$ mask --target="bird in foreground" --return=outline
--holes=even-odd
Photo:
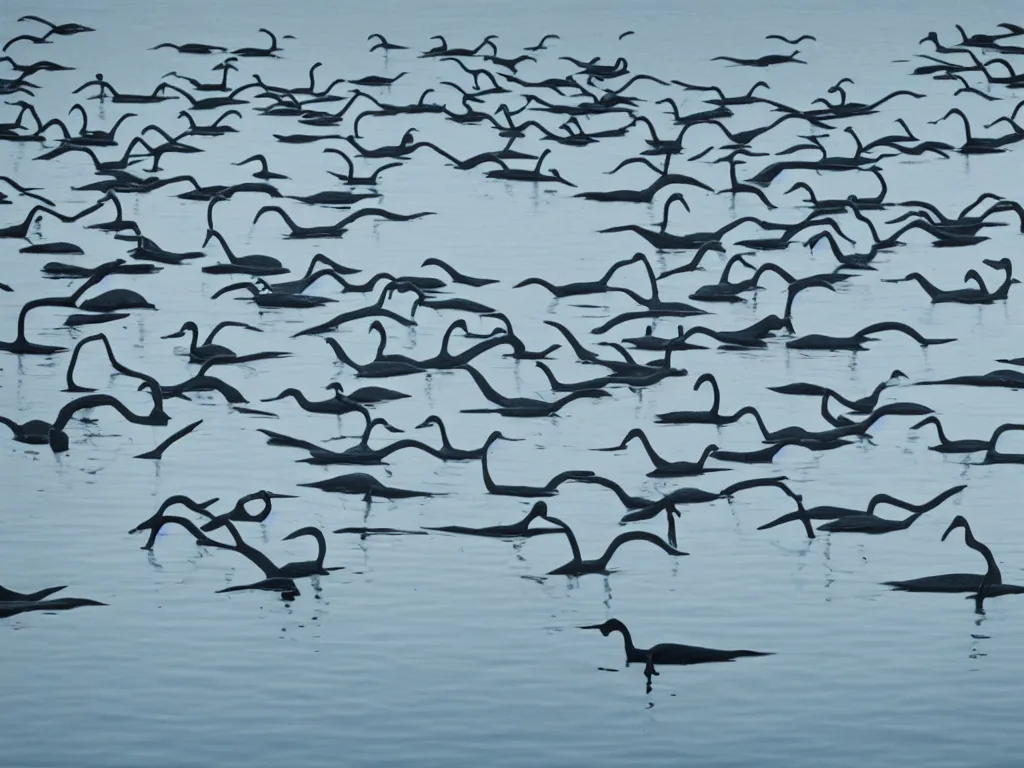
[[[654,665],[689,665],[720,662],[731,662],[738,658],[773,655],[773,652],[762,652],[747,650],[724,650],[672,643],[659,643],[647,649],[638,648],[634,645],[630,632],[622,621],[612,618],[601,624],[581,626],[580,629],[597,629],[606,637],[613,632],[620,632],[624,642],[627,665],[631,663],[645,663],[645,672],[649,687],[652,675],[658,675]]]

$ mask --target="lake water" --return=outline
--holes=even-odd
[[[683,485],[716,490],[744,478],[785,474],[809,505],[863,506],[878,492],[921,503],[954,484],[969,488],[911,527],[885,536],[823,535],[808,542],[797,524],[760,532],[789,502],[777,490],[739,494],[733,501],[682,508],[679,547],[691,554],[673,559],[644,544],[626,545],[609,574],[576,579],[543,575],[570,558],[561,535],[516,542],[441,535],[362,539],[329,532],[344,526],[419,527],[508,523],[524,516],[530,500],[486,495],[478,462],[443,464],[415,450],[368,470],[387,484],[444,493],[433,498],[366,502],[295,485],[366,468],[314,467],[296,462],[302,452],[267,445],[260,427],[339,447],[359,433],[362,420],[302,412],[292,401],[259,404],[288,386],[325,398],[329,381],[360,385],[318,336],[290,339],[294,331],[367,303],[321,282],[314,292],[339,301],[321,309],[258,312],[249,302],[209,298],[233,279],[200,272],[223,259],[216,245],[198,262],[102,286],[135,288],[160,308],[102,327],[123,362],[171,384],[193,375],[181,341],[159,339],[193,319],[203,332],[225,318],[257,324],[264,332],[229,330],[217,339],[240,353],[287,349],[286,358],[216,371],[277,420],[235,413],[218,394],[169,401],[168,429],[127,424],[104,409],[94,423],[71,422],[71,451],[0,441],[0,584],[27,591],[67,583],[66,593],[110,604],[58,614],[26,613],[0,622],[4,706],[0,707],[0,766],[1013,766],[1024,743],[1016,720],[1022,605],[1014,596],[986,602],[983,616],[962,596],[891,593],[881,582],[982,567],[958,533],[940,543],[956,513],[969,519],[978,538],[993,547],[1007,583],[1024,580],[1024,524],[1019,513],[1020,466],[975,466],[926,450],[935,441],[902,416],[880,421],[871,440],[824,454],[785,448],[772,466],[712,463],[730,470],[695,479],[656,480],[639,445],[611,454],[589,449],[614,445],[635,425],[670,459],[696,460],[707,443],[750,451],[761,439],[749,419],[724,428],[654,425],[654,414],[707,407],[709,394],[691,391],[699,374],[713,371],[722,385],[723,411],[755,403],[770,427],[821,425],[816,398],[783,397],[765,387],[803,380],[835,387],[846,396],[863,396],[898,367],[913,382],[999,368],[996,358],[1022,355],[1020,329],[1024,325],[1019,293],[990,306],[932,305],[913,284],[879,282],[918,270],[944,288],[987,258],[1015,257],[1022,243],[1014,220],[971,249],[934,249],[923,232],[879,257],[877,273],[858,274],[835,291],[807,291],[793,311],[797,333],[851,333],[877,320],[904,321],[931,337],[956,337],[943,347],[884,333],[862,353],[788,351],[780,341],[750,352],[691,351],[672,358],[691,373],[637,393],[621,386],[603,400],[573,402],[556,419],[505,419],[459,411],[487,406],[465,372],[436,372],[378,382],[414,395],[375,409],[410,436],[437,443],[412,427],[437,413],[460,448],[478,446],[494,428],[524,442],[498,443],[490,455],[497,483],[540,485],[566,468],[610,476],[635,495],[653,496]],[[487,33],[506,57],[556,31],[561,37],[519,76],[538,80],[572,71],[558,56],[628,58],[630,70],[741,93],[763,76],[768,97],[803,108],[845,75],[851,100],[870,101],[907,87],[928,96],[896,99],[853,124],[864,141],[898,131],[899,116],[920,138],[962,143],[955,120],[927,125],[955,104],[978,126],[1010,112],[1019,97],[995,87],[998,102],[952,93],[959,85],[908,75],[931,47],[916,42],[932,29],[947,45],[958,39],[954,24],[991,33],[998,22],[1019,21],[1019,6],[1009,3],[3,3],[4,29],[9,36],[43,29],[14,21],[25,12],[97,29],[9,51],[20,63],[46,58],[78,68],[31,76],[42,87],[32,100],[43,118],[62,117],[77,97],[70,91],[99,72],[122,92],[150,92],[167,71],[213,81],[217,58],[147,50],[161,41],[264,45],[260,25],[298,39],[284,40],[280,59],[243,59],[231,82],[300,86],[317,60],[319,86],[337,77],[408,73],[390,89],[371,89],[396,105],[416,100],[424,87],[455,109],[451,80],[468,87],[469,78],[452,63],[416,58],[437,33],[453,46],[473,46]],[[216,224],[238,253],[269,253],[299,272],[320,251],[367,275],[442,274],[420,262],[437,255],[466,273],[500,279],[488,288],[453,286],[453,293],[505,310],[531,349],[564,342],[544,321],[557,318],[592,346],[644,333],[642,320],[596,337],[588,331],[610,316],[634,308],[621,293],[553,301],[539,288],[512,289],[521,278],[542,275],[554,283],[596,279],[615,261],[642,249],[663,269],[684,263],[690,253],[656,253],[634,234],[596,234],[617,223],[656,226],[666,191],[651,206],[572,199],[571,192],[645,186],[651,172],[632,167],[610,178],[605,171],[639,152],[647,135],[640,126],[627,136],[576,149],[539,141],[533,132],[515,148],[539,153],[580,189],[487,180],[481,171],[457,172],[428,151],[387,172],[372,204],[402,213],[436,213],[408,224],[362,219],[339,240],[285,240],[283,224],[273,216],[251,223],[265,197],[241,194],[216,208]],[[310,540],[281,541],[292,529],[314,524],[328,532],[328,565],[345,569],[301,587],[301,597],[286,603],[272,593],[214,594],[217,589],[259,578],[245,558],[196,546],[190,535],[169,527],[151,554],[129,530],[172,494],[216,498],[218,512],[260,487],[300,497],[275,501],[272,517],[241,532],[276,562],[312,558]],[[206,152],[164,156],[162,175],[195,174],[203,185],[249,181],[253,167],[230,165],[258,151],[284,179],[283,193],[306,194],[339,187],[325,170],[344,171],[340,159],[319,151],[338,142],[282,146],[273,133],[315,132],[287,118],[263,118],[244,105],[240,131],[218,139],[188,138]],[[926,199],[948,214],[985,191],[1019,197],[1022,153],[883,160],[890,200]],[[793,222],[805,215],[798,195],[781,194],[800,178],[822,197],[874,194],[871,174],[784,175],[766,190],[779,209],[765,213],[762,203],[686,188],[691,214],[675,207],[669,229],[679,233],[715,229],[743,214]],[[1020,413],[1018,391],[909,386],[885,392],[881,401],[913,400],[935,409],[951,437],[983,437]],[[0,414],[49,420],[71,396],[62,392],[67,356],[0,358]],[[622,618],[641,647],[663,641],[773,651],[775,656],[693,667],[662,667],[650,693],[638,666],[626,668],[618,636],[576,628]],[[0,172],[43,191],[61,210],[80,211],[96,194],[71,190],[96,179],[84,154],[47,162],[32,159],[53,144],[6,143],[0,146]],[[202,246],[206,205],[174,196],[186,187],[120,197],[147,235],[173,252]],[[484,127],[459,126],[436,115],[366,118],[359,128],[369,146],[396,143],[407,128],[460,157],[497,149],[500,139]],[[580,537],[584,556],[595,556],[619,533],[622,507],[610,492],[592,485],[568,483],[549,501]],[[0,294],[4,338],[13,338],[17,312],[27,298],[70,292],[74,283],[42,279],[39,269],[49,259],[17,253],[24,242],[0,240],[0,278],[17,292]],[[490,331],[494,322],[459,314],[420,309],[409,329],[387,321],[388,350],[418,358],[433,355],[447,326],[465,316],[472,331]],[[506,395],[550,397],[544,375],[532,364],[488,352],[475,365]],[[754,301],[713,307],[699,322],[729,331],[783,309],[785,284],[770,275]],[[78,225],[46,219],[31,238],[74,241],[92,265],[123,255],[127,244]],[[99,348],[87,349],[76,377],[137,409],[149,408],[133,383],[114,375]],[[709,60],[717,54],[749,57],[790,50],[765,34],[815,34],[799,46],[808,63],[755,71]],[[700,93],[639,82],[631,90],[664,137],[675,133],[655,101],[669,92],[686,112],[707,108]],[[120,146],[148,123],[185,130],[181,101],[131,106]],[[703,269],[660,284],[667,299],[715,281],[734,242],[757,228],[744,226]],[[801,246],[755,258],[775,261],[798,276],[832,270],[830,255]],[[85,332],[68,332],[54,310],[30,314],[30,338],[71,347]],[[345,325],[335,335],[357,361],[371,360],[377,339],[366,321]],[[130,458],[200,417],[204,423],[157,463]],[[807,126],[791,121],[754,143],[770,154],[797,142]],[[675,162],[673,167],[721,188],[729,182],[725,164]],[[601,375],[576,361],[565,345],[550,364],[563,381]],[[86,100],[91,129],[110,126],[128,107]],[[346,214],[287,201],[300,224],[329,224]],[[738,107],[730,126],[752,128],[775,119],[769,106]],[[686,156],[724,140],[705,126],[686,134]],[[641,267],[623,270],[614,284],[647,290]],[[412,48],[368,53],[371,32]],[[0,222],[19,222],[29,206],[15,193]],[[837,155],[851,155],[853,140],[834,130],[826,145]],[[867,250],[868,230],[847,215],[841,226]],[[587,129],[616,128],[621,115],[587,121]],[[1000,449],[1024,451],[1024,436],[1007,435]],[[672,334],[674,317],[656,323],[656,331]],[[664,534],[663,517],[645,526]]]

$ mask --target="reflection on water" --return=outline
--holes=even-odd
[[[226,259],[212,242],[206,259],[148,276],[112,275],[102,288],[133,288],[160,308],[102,325],[123,365],[175,384],[196,375],[182,340],[161,339],[191,321],[204,331],[231,319],[263,331],[226,330],[216,340],[242,354],[284,349],[292,355],[211,370],[270,418],[232,410],[216,392],[168,400],[169,427],[128,424],[100,410],[70,424],[71,451],[0,442],[4,505],[0,584],[27,592],[52,584],[108,604],[52,615],[31,612],[2,620],[0,646],[5,662],[4,765],[255,765],[525,765],[840,765],[915,760],[937,766],[1010,764],[1020,745],[1010,703],[1021,682],[1012,645],[1022,629],[1015,600],[890,592],[881,581],[980,569],[977,555],[941,533],[958,512],[991,544],[1008,583],[1019,580],[1024,538],[1015,510],[1017,466],[979,466],[935,452],[905,417],[884,417],[858,444],[823,453],[785,447],[770,466],[723,464],[728,480],[655,478],[643,451],[593,452],[641,425],[664,456],[694,461],[710,442],[739,452],[764,448],[754,424],[654,426],[656,413],[707,408],[707,393],[690,391],[697,376],[711,370],[721,385],[722,413],[756,404],[769,428],[821,425],[816,398],[775,396],[765,388],[805,380],[859,399],[898,368],[913,382],[993,371],[1018,354],[1012,331],[1023,323],[1015,298],[988,306],[932,305],[913,284],[879,282],[918,270],[942,287],[956,287],[967,268],[1016,253],[1020,234],[1008,225],[970,249],[934,249],[920,232],[875,260],[876,272],[800,296],[793,313],[799,334],[847,335],[878,320],[895,320],[957,343],[928,348],[886,333],[858,353],[760,349],[675,353],[690,376],[567,406],[556,418],[509,419],[460,412],[490,406],[466,373],[441,371],[382,382],[411,396],[377,408],[391,424],[434,446],[438,436],[413,429],[432,413],[442,417],[457,448],[480,446],[494,428],[523,441],[495,444],[488,467],[502,483],[530,486],[575,468],[615,479],[632,497],[657,498],[685,484],[710,489],[770,473],[786,475],[807,504],[863,508],[876,492],[920,502],[955,484],[969,488],[903,531],[884,536],[821,535],[808,542],[797,524],[759,532],[756,527],[793,508],[770,488],[679,509],[679,559],[637,543],[617,551],[608,575],[545,576],[569,557],[561,535],[510,541],[420,531],[421,527],[497,525],[525,518],[533,500],[485,494],[476,461],[442,463],[418,451],[396,451],[379,467],[308,466],[296,450],[268,445],[261,427],[343,451],[362,432],[362,416],[307,413],[291,402],[257,403],[293,386],[318,401],[337,380],[347,393],[364,385],[317,336],[291,337],[300,330],[376,300],[377,293],[347,295],[327,281],[311,292],[337,300],[322,309],[274,310],[217,290],[240,279],[200,271]],[[16,62],[50,59],[77,69],[31,76],[43,87],[30,99],[45,121],[81,99],[93,130],[109,130],[127,110],[121,142],[153,122],[174,135],[187,127],[179,100],[125,106],[70,93],[97,71],[124,93],[148,93],[168,70],[213,83],[219,58],[147,50],[165,41],[214,43],[231,49],[264,44],[261,25],[277,33],[281,58],[242,59],[228,82],[300,86],[316,61],[318,89],[337,77],[404,76],[379,94],[381,102],[408,104],[444,79],[467,86],[472,79],[451,62],[417,58],[432,33],[471,47],[492,32],[503,57],[558,32],[516,75],[530,81],[566,75],[565,57],[627,57],[631,71],[743,93],[764,77],[771,99],[804,107],[844,76],[851,101],[870,102],[900,87],[926,93],[926,99],[898,98],[851,122],[863,140],[896,133],[902,117],[921,139],[963,143],[954,121],[928,124],[957,104],[980,126],[1012,111],[1016,91],[992,87],[999,102],[953,92],[959,85],[908,75],[929,29],[949,45],[957,22],[978,33],[1015,18],[1011,4],[914,6],[725,3],[693,7],[657,2],[542,5],[384,3],[337,13],[332,4],[222,4],[30,6],[16,0],[2,10],[9,36],[38,30],[23,13],[86,24],[98,31],[10,48]],[[570,197],[574,191],[643,188],[652,178],[640,166],[604,173],[647,146],[641,128],[584,148],[520,138],[514,148],[538,154],[578,187],[527,185],[454,170],[429,152],[384,172],[373,207],[435,214],[408,223],[356,220],[340,240],[292,239],[274,215],[253,220],[265,197],[242,194],[216,206],[216,226],[237,253],[276,257],[298,278],[316,252],[361,270],[356,283],[378,273],[445,276],[422,261],[433,256],[495,284],[452,291],[506,313],[531,351],[562,343],[549,364],[561,382],[593,378],[546,319],[564,323],[588,346],[644,334],[645,319],[594,336],[589,329],[636,306],[621,293],[556,299],[539,287],[511,288],[530,275],[559,284],[598,279],[612,263],[644,249],[660,273],[686,263],[692,253],[656,253],[632,233],[595,234],[627,223],[657,229],[668,190],[647,203],[596,203]],[[173,494],[218,499],[216,515],[259,487],[298,494],[242,533],[276,564],[310,559],[310,542],[282,538],[309,524],[327,532],[329,575],[302,580],[294,602],[263,591],[214,593],[259,579],[259,568],[168,525],[150,552],[130,530]],[[204,153],[164,153],[161,175],[194,174],[202,184],[247,183],[256,167],[231,165],[262,152],[289,196],[340,188],[326,171],[345,172],[335,139],[308,145],[277,143],[272,134],[349,132],[256,115],[244,104],[236,133],[187,139]],[[895,157],[883,163],[891,201],[922,199],[956,212],[984,191],[1018,197],[1019,151],[999,155]],[[70,295],[82,281],[44,279],[39,268],[52,258],[89,267],[124,255],[133,244],[83,226],[46,220],[28,227],[31,242],[72,240],[85,256],[22,254],[23,240],[0,240],[3,336],[13,340],[18,309],[28,297]],[[665,667],[648,690],[617,644],[576,628],[616,617],[643,638],[776,653],[732,664]],[[982,437],[1016,416],[1014,390],[901,386],[884,391],[880,402],[914,401],[934,409],[951,437]],[[48,143],[4,143],[2,172],[49,198],[60,211],[82,211],[98,196],[76,188],[97,179],[83,152],[37,162]],[[0,415],[52,419],[63,403],[67,357],[0,358]],[[805,212],[788,176],[769,186],[770,216],[753,196],[685,191],[691,212],[673,206],[668,232],[712,231],[740,215],[795,221]],[[168,252],[201,250],[206,204],[178,199],[178,185],[147,195],[121,195],[125,215]],[[549,503],[552,514],[572,524],[584,553],[599,554],[621,531],[622,504],[602,486],[569,481]],[[420,114],[362,119],[363,144],[397,145],[408,128],[461,159],[497,149],[492,131]],[[497,350],[474,362],[504,396],[553,399],[544,373]],[[386,320],[387,351],[419,359],[436,354],[452,315],[421,307],[411,328]],[[785,307],[784,283],[766,275],[763,290],[746,303],[715,305],[702,325],[737,330]],[[78,363],[77,379],[142,411],[152,401],[89,344]],[[389,486],[437,493],[433,498],[371,500],[296,486],[362,470]],[[63,327],[64,310],[47,307],[31,314],[26,336],[38,343],[70,348],[94,331]],[[710,59],[790,51],[769,33],[816,35],[797,46],[808,63],[752,71]],[[719,275],[735,240],[696,270],[661,282],[663,299],[678,302]],[[763,255],[799,277],[835,269],[828,248],[796,246]],[[808,175],[819,199],[877,193],[872,174]],[[632,86],[662,138],[678,134],[659,85]],[[359,364],[371,360],[378,341],[361,320],[333,334]],[[754,143],[772,154],[800,141],[806,126],[789,120]],[[767,125],[776,115],[764,104],[735,107],[730,130]],[[679,166],[718,190],[728,185],[728,168],[705,159]],[[349,215],[289,201],[284,207],[305,227]],[[686,156],[724,142],[716,128],[687,130]],[[612,283],[647,295],[644,270],[636,263],[617,272]],[[681,114],[707,109],[706,94],[671,86]],[[191,423],[199,425],[158,460],[133,460]],[[625,122],[617,115],[580,121],[588,131],[612,130]],[[671,338],[688,318],[654,320],[653,334]],[[5,227],[28,211],[14,194],[0,214]],[[367,52],[375,31],[410,49]],[[830,154],[849,156],[854,142],[846,134],[828,138]],[[864,252],[867,230],[836,215]],[[466,315],[470,332],[487,334],[497,322]],[[406,318],[414,297],[403,293],[387,305]],[[1000,451],[1022,452],[1020,434],[1001,437]],[[387,160],[356,160],[355,173],[368,175]],[[458,109],[453,90],[430,95]],[[516,117],[559,125],[538,111]],[[664,536],[661,515],[643,527]],[[205,125],[221,111],[193,113]]]

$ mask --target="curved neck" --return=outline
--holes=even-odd
[[[196,354],[198,343],[198,328],[193,323],[189,323],[187,327],[182,329],[189,334],[190,342],[189,341],[190,354]]]
[[[662,219],[659,225],[659,229],[661,233],[666,233],[669,217],[669,211],[672,203],[681,198],[670,197],[665,203],[663,209],[663,214]]]
[[[302,406],[307,406],[311,405],[311,401],[299,390],[295,389],[289,389],[282,393],[282,397],[291,396],[296,402]]]
[[[224,238],[217,230],[211,229],[210,232],[210,237],[217,240],[221,246],[225,254],[231,262],[236,262],[236,257],[232,250]],[[211,223],[212,221],[212,205],[208,212],[211,214]]]
[[[753,406],[746,406],[736,412],[731,418],[732,422],[738,421],[742,416],[747,415],[753,416],[764,438],[767,438],[770,434],[758,410]]]
[[[717,450],[717,446],[713,445],[707,445],[705,448],[697,464],[699,468],[703,468],[707,460],[713,452]],[[669,514],[669,519],[670,527],[672,527],[673,522],[671,512]]]
[[[452,448],[448,435],[447,430],[443,422],[440,418],[436,418],[431,422],[438,428],[440,435],[443,448]]]
[[[969,527],[965,527],[965,542],[967,546],[982,554],[986,562],[988,571],[987,570],[986,578],[989,584],[1002,584],[1001,573],[990,548],[976,539]]]
[[[383,326],[375,323],[372,327],[379,335],[379,340],[375,355],[375,359],[382,359],[387,341],[386,331],[384,330]]]
[[[497,487],[492,478],[489,471],[488,459],[488,455],[490,448],[497,439],[496,435],[492,434],[487,440],[482,448],[481,457],[481,465],[484,484],[488,492],[493,493]]]
[[[971,143],[972,139],[971,128],[968,119],[964,113],[958,109],[954,109],[947,114],[959,116],[964,126],[966,143]]]
[[[622,625],[615,628],[613,631],[617,631],[621,634],[623,639],[625,652],[628,660],[632,657],[636,657],[640,653],[634,644],[629,631],[624,625]]]
[[[664,459],[657,454],[645,433],[642,429],[634,429],[626,441],[636,438],[640,441],[652,462],[657,466],[661,466],[667,463]]]
[[[548,520],[562,529],[570,546],[572,553],[572,563],[578,564],[583,562],[582,556],[578,541],[570,527],[562,520],[548,515]]]
[[[462,326],[457,322],[449,326],[446,330],[442,340],[440,352],[441,355],[449,355],[448,348],[451,339],[455,331]]]
[[[939,441],[943,445],[947,445],[949,442],[939,419],[934,416],[930,416],[921,423],[924,424],[930,424],[935,427]]]
[[[720,402],[720,390],[717,381],[713,375],[707,374],[705,378],[702,378],[702,384],[707,383],[711,386],[713,395],[713,401],[709,412],[716,414],[719,412]]]

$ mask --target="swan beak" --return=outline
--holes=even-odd
[[[601,630],[603,626],[604,625],[582,625],[584,626],[580,626],[577,628],[584,629],[588,629]]]
[[[184,332],[180,331],[168,335],[162,336],[161,339],[168,339],[179,338],[184,336]]]
[[[274,499],[285,498],[298,498],[298,496],[289,494],[283,494],[272,492],[267,492],[266,494],[268,498]]]

